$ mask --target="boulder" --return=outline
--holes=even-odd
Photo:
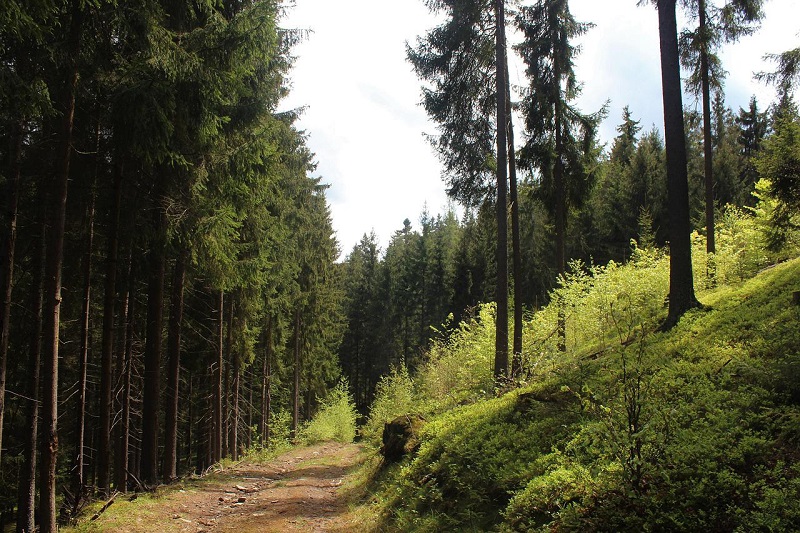
[[[419,433],[425,422],[425,418],[418,414],[410,414],[406,415],[402,415],[385,424],[382,439],[383,444],[381,448],[381,452],[386,462],[397,462],[405,456],[415,454],[419,446]]]

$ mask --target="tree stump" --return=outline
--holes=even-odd
[[[414,414],[400,416],[385,424],[382,439],[383,444],[381,448],[381,452],[386,462],[397,462],[405,456],[415,454],[420,445],[418,437],[420,429],[424,425],[425,419],[420,415]]]

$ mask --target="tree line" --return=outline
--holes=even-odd
[[[191,471],[201,472],[224,457],[237,457],[247,446],[267,445],[273,431],[295,430],[339,376],[336,348],[342,335],[339,286],[334,265],[338,253],[323,183],[311,176],[315,165],[294,111],[279,112],[280,101],[287,93],[292,44],[304,35],[280,27],[283,7],[278,1],[9,0],[0,14],[0,154],[3,197],[0,267],[2,293],[0,359],[0,504],[4,522],[16,509],[17,531],[53,531],[95,495],[150,487]]]

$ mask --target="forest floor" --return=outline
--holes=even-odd
[[[353,530],[350,493],[359,482],[353,479],[368,456],[360,446],[353,444],[326,443],[307,447],[293,449],[263,464],[245,460],[207,477],[185,483],[179,488],[166,487],[153,497],[144,497],[130,503],[127,498],[120,498],[121,503],[112,506],[95,520],[78,525],[77,531],[94,531],[135,533],[168,532],[235,532],[239,533],[285,531],[324,532],[344,532]]]

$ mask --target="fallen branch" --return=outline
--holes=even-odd
[[[93,521],[99,518],[101,514],[107,510],[115,501],[116,498],[120,493],[116,491],[107,502],[94,514],[90,520]]]

